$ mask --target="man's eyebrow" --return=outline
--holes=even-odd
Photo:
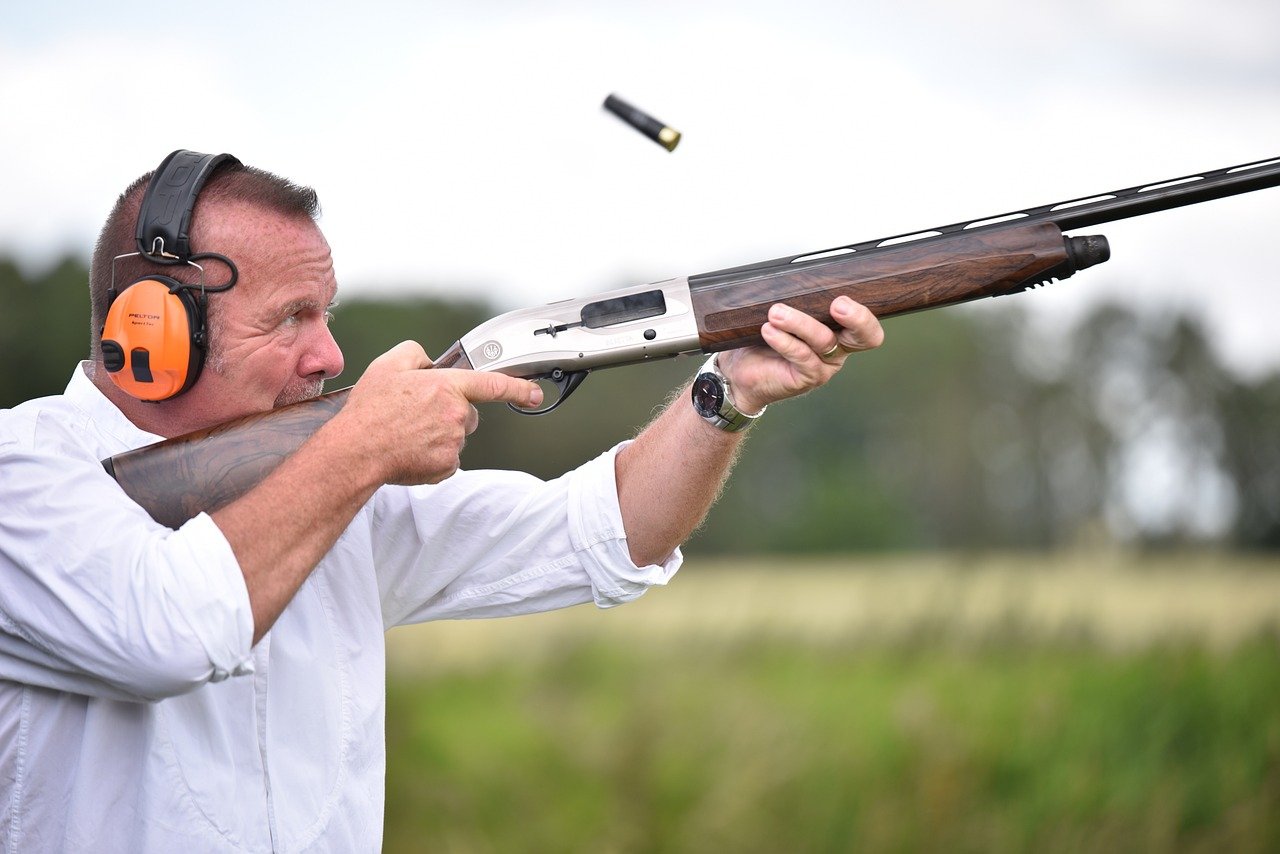
[[[287,316],[302,310],[317,310],[322,308],[328,310],[337,304],[335,300],[324,306],[316,299],[309,297],[299,297],[284,303],[277,308],[275,313],[280,316]]]

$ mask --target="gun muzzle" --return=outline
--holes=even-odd
[[[1065,238],[1066,251],[1074,272],[1082,270],[1107,261],[1110,257],[1110,248],[1106,237],[1101,235],[1086,236]]]

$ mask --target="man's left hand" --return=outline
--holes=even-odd
[[[740,349],[720,354],[719,366],[729,379],[735,404],[742,411],[753,415],[771,403],[802,394],[826,384],[840,369],[849,354],[879,347],[885,336],[878,319],[864,306],[842,295],[832,302],[830,314],[841,327],[837,333],[808,314],[782,304],[773,305],[761,332],[766,345]]]

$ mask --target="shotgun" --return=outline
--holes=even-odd
[[[522,414],[542,415],[560,406],[593,370],[760,344],[760,331],[770,306],[781,301],[837,327],[828,310],[835,297],[846,294],[882,318],[1017,292],[1065,278],[1110,258],[1105,236],[1064,237],[1066,231],[1280,185],[1280,158],[1276,158],[906,234],[598,294],[505,313],[472,329],[436,360],[433,367],[492,371],[553,384],[559,393],[545,408]],[[102,463],[126,493],[161,523],[176,528],[193,516],[223,507],[255,486],[345,404],[349,387],[296,404],[253,415],[111,457]]]

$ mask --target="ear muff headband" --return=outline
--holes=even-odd
[[[191,258],[189,238],[193,210],[201,188],[215,169],[224,162],[240,163],[238,159],[226,153],[213,155],[186,150],[177,150],[168,155],[157,169],[145,193],[139,213],[136,234],[137,250],[153,262],[164,264],[184,263]]]

